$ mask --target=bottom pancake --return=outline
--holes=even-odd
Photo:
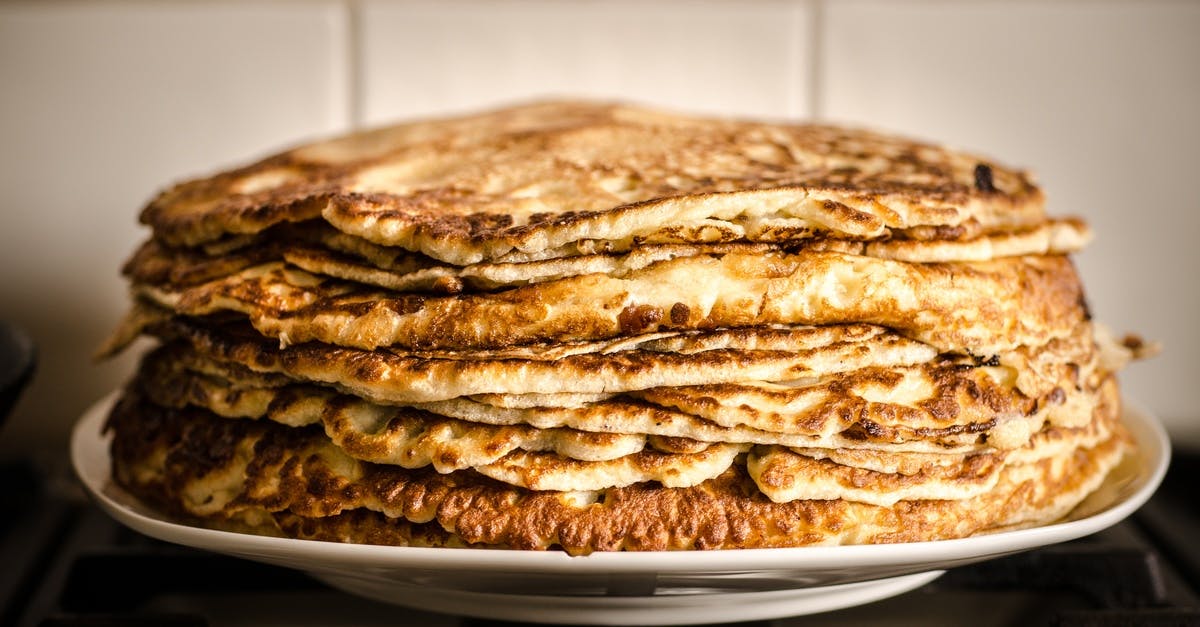
[[[239,527],[247,532],[358,543],[415,546],[482,546],[513,549],[558,550],[577,555],[600,551],[691,550],[907,542],[965,537],[994,530],[1043,524],[1063,516],[1093,491],[1127,451],[1130,440],[1118,423],[1113,436],[1091,447],[1077,447],[1053,456],[1006,466],[992,488],[969,498],[902,500],[887,506],[838,499],[774,502],[761,493],[741,460],[715,478],[687,488],[666,488],[655,482],[586,492],[535,491],[504,484],[468,470],[442,474],[430,468],[410,469],[355,460],[330,443],[319,428],[292,428],[260,421],[227,420],[201,410],[164,410],[128,392],[115,406],[105,427],[112,432],[113,480],[136,495],[169,511],[217,528]],[[1101,404],[1105,411],[1116,412],[1115,404]]]

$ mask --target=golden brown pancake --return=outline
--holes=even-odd
[[[510,486],[470,471],[441,474],[434,471],[360,462],[347,456],[317,430],[289,428],[266,422],[231,421],[199,410],[167,410],[141,401],[136,394],[127,394],[114,408],[106,427],[113,432],[114,476],[126,488],[194,517],[216,520],[258,518],[276,511],[317,520],[362,509],[419,524],[434,522],[464,541],[521,549],[560,548],[572,554],[612,550],[661,550],[771,547],[822,544],[897,542],[962,537],[992,529],[1043,523],[1062,516],[1094,489],[1125,452],[1128,439],[1117,422],[1114,435],[1091,447],[1071,447],[1064,453],[1004,467],[992,488],[966,498],[901,500],[887,506],[846,499],[800,499],[777,503],[763,495],[743,467],[737,463],[715,478],[690,487],[672,488],[653,482],[586,492],[536,491]],[[1117,407],[1103,402],[1097,411],[1111,414]]]
[[[115,482],[164,512],[200,526],[285,537],[406,546],[592,551],[744,548],[921,541],[963,537],[1056,521],[1096,488],[1132,445],[1119,419],[1118,372],[1150,351],[1134,338],[1115,340],[1093,321],[1073,259],[1092,236],[1083,219],[1046,215],[1042,191],[1029,173],[965,151],[860,129],[798,122],[701,117],[619,103],[548,101],[382,127],[299,146],[239,168],[179,182],[150,199],[139,219],[153,231],[122,266],[133,306],[98,355],[113,356],[141,337],[154,340],[106,422]]]
[[[620,103],[563,102],[533,103],[451,118],[421,120],[297,147],[238,169],[173,185],[151,201],[140,217],[164,243],[195,245],[233,234],[256,233],[279,223],[324,219],[341,231],[379,244],[412,250],[461,266],[513,252],[535,253],[588,239],[626,245],[630,242],[792,241],[824,232],[851,238],[875,239],[896,231],[910,231],[910,235],[960,233],[1037,224],[1044,216],[1042,192],[1027,173],[1004,167],[984,158],[917,141],[861,130],[806,124],[698,118]]]
[[[152,238],[144,242],[123,267],[123,274],[135,283],[170,288],[186,287],[229,275],[269,261],[283,261],[311,273],[401,292],[455,293],[488,291],[591,274],[625,276],[658,261],[698,255],[786,253],[802,249],[850,254],[915,263],[979,261],[1028,255],[1063,255],[1079,251],[1092,236],[1086,225],[1077,219],[1052,220],[1026,229],[981,235],[971,239],[913,239],[895,238],[877,241],[814,239],[788,245],[745,242],[685,244],[645,244],[618,251],[601,247],[587,248],[577,245],[568,250],[548,251],[540,255],[514,254],[467,266],[454,266],[411,251],[385,247],[337,231],[318,221],[273,228],[257,236],[231,239],[223,246],[212,244],[194,248],[169,247]]]
[[[278,262],[251,267],[227,278],[179,289],[134,284],[135,294],[183,316],[201,316],[232,311],[246,316],[258,331],[283,343],[321,342],[345,347],[473,350],[546,342],[592,341],[657,331],[771,325],[870,323],[885,326],[942,350],[991,354],[1024,345],[1039,345],[1066,334],[1086,317],[1078,277],[1071,261],[1064,256],[1031,256],[955,264],[914,264],[836,253],[810,251],[793,254],[695,255],[656,262],[621,277],[591,274],[513,288],[502,292],[433,297],[385,291],[321,277]]]
[[[748,380],[789,381],[870,366],[908,365],[926,362],[937,355],[930,347],[896,336],[879,327],[863,325],[769,329],[749,328],[693,333],[679,340],[697,348],[697,352],[663,351],[633,342],[620,351],[570,353],[556,359],[528,359],[504,354],[470,359],[466,353],[428,357],[419,354],[339,348],[317,343],[296,344],[282,348],[241,325],[213,325],[177,318],[154,325],[150,332],[161,339],[185,341],[201,354],[216,361],[239,363],[259,373],[280,373],[299,380],[336,385],[345,391],[380,403],[399,404],[437,401],[478,394],[577,393],[605,393],[662,386]]]
[[[1117,401],[1114,385],[1110,382],[1101,389],[1093,416],[1085,425],[1077,427],[1051,426],[1036,432],[1020,449],[963,455],[921,455],[881,453],[877,451],[848,451],[812,449],[789,449],[778,446],[756,448],[747,459],[747,470],[760,490],[773,501],[786,502],[802,499],[844,499],[889,507],[901,500],[958,500],[977,496],[995,488],[1005,467],[1014,464],[1029,464],[1055,456],[1069,455],[1075,450],[1093,448],[1112,437]]]
[[[642,476],[625,469],[623,475],[649,481],[648,455],[616,461],[648,448],[667,453],[699,455],[713,443],[786,445],[813,452],[822,446],[846,450],[803,455],[849,458],[848,450],[892,455],[924,448],[941,453],[1021,448],[1041,426],[1089,423],[1093,405],[1075,378],[1066,379],[1044,398],[1028,398],[1010,386],[1015,377],[996,366],[964,367],[949,362],[899,370],[871,368],[792,386],[740,385],[715,386],[645,390],[627,399],[613,394],[561,408],[510,402],[513,397],[474,399],[460,399],[410,406],[380,405],[324,387],[298,383],[283,376],[257,374],[237,364],[216,362],[192,351],[184,344],[166,345],[148,353],[134,382],[145,396],[165,408],[201,407],[224,417],[266,419],[293,427],[320,424],[332,442],[357,459],[412,468],[432,465],[441,473],[469,467],[493,477],[519,477],[521,469],[543,458],[510,452],[549,452],[564,458],[589,462],[610,461],[608,471],[595,467],[573,471],[616,473],[619,466],[642,468]],[[718,421],[635,400],[639,397],[689,397],[703,399],[728,398],[725,405],[739,408],[743,415],[722,415]],[[753,410],[745,399],[764,386],[791,402],[776,401],[772,409]],[[566,471],[557,473],[556,485],[593,486],[582,479],[568,479]],[[552,484],[545,479],[538,484],[522,481],[518,485],[545,489]],[[707,453],[704,459],[734,451]]]

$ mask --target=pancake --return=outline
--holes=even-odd
[[[1093,319],[1073,258],[1093,235],[1083,219],[1049,216],[1033,175],[979,155],[894,135],[832,125],[692,116],[620,103],[547,101],[371,129],[294,147],[238,168],[172,184],[149,200],[138,219],[152,231],[121,267],[132,307],[96,355],[111,358],[143,338],[152,342],[107,418],[113,481],[150,505],[199,526],[284,537],[405,546],[564,551],[691,550],[924,541],[971,536],[1056,521],[1093,491],[1133,445],[1122,424],[1117,374],[1152,350],[1134,336],[1118,339]]]
[[[826,415],[861,413],[866,401],[926,406],[923,410],[909,410],[902,420],[875,415],[869,419],[880,427],[906,425],[917,430],[985,422],[994,416],[1030,413],[1027,401],[1005,401],[1017,393],[1031,399],[1053,396],[1062,398],[1071,387],[1094,385],[1098,359],[1089,324],[1077,327],[1069,338],[984,359],[938,355],[928,347],[898,338],[880,327],[864,325],[752,329],[648,335],[614,344],[577,347],[578,353],[558,347],[537,359],[538,351],[485,355],[441,354],[433,358],[409,354],[302,345],[279,348],[243,328],[170,319],[156,325],[154,333],[166,340],[179,340],[193,348],[175,359],[208,360],[207,371],[237,363],[262,376],[283,375],[283,380],[323,383],[381,404],[426,404],[469,397],[475,402],[494,407],[543,409],[555,398],[576,406],[621,392],[730,426],[744,423],[775,432],[815,433],[809,425],[826,423],[813,409],[825,406]],[[839,409],[835,401],[849,394],[860,400]],[[961,415],[968,419],[947,423],[947,418]],[[478,415],[465,419],[495,422]]]
[[[1047,522],[1063,515],[1097,486],[1126,450],[1127,437],[1118,425],[1114,436],[1094,446],[1073,448],[1066,453],[1005,467],[991,489],[969,498],[901,500],[889,507],[846,499],[794,500],[778,504],[761,494],[742,466],[735,464],[715,478],[687,488],[669,488],[652,481],[598,491],[532,491],[508,485],[466,470],[447,474],[360,462],[347,456],[317,430],[289,428],[266,422],[234,421],[195,411],[166,410],[145,403],[130,393],[115,406],[106,427],[113,432],[114,475],[121,484],[155,502],[164,501],[198,519],[229,519],[283,511],[312,520],[363,509],[421,525],[434,521],[464,541],[520,549],[558,548],[575,555],[594,551],[741,548],[911,541],[961,537],[993,529]]]
[[[255,233],[281,223],[323,219],[341,231],[379,244],[412,250],[460,266],[514,252],[535,253],[583,240],[650,243],[732,241],[792,241],[824,232],[847,238],[878,238],[892,232],[934,227],[969,233],[983,229],[1037,224],[1044,216],[1043,194],[1029,175],[984,158],[909,139],[825,125],[708,119],[616,103],[558,101],[530,103],[491,111],[378,128],[294,148],[231,171],[178,183],[159,193],[142,211],[141,222],[152,227],[156,238],[174,245],[196,245],[229,235]]]
[[[480,263],[462,267],[446,265],[417,265],[408,260],[378,267],[361,260],[321,248],[293,246],[281,255],[288,263],[308,272],[400,292],[422,292],[451,293],[488,291],[558,280],[588,274],[624,276],[658,261],[697,255],[782,253],[786,251],[766,244],[725,243],[700,245],[669,244],[638,246],[625,253],[601,253],[533,261]],[[965,241],[893,240],[867,243],[844,240],[818,240],[806,244],[805,250],[846,253],[913,263],[979,261],[1033,254],[1067,254],[1081,249],[1088,236],[1075,220],[1043,224],[1023,232],[984,236]]]
[[[285,376],[259,374],[237,364],[216,362],[178,344],[159,347],[145,357],[136,381],[145,396],[166,407],[200,406],[224,417],[263,418],[291,426],[322,424],[328,437],[357,459],[413,467],[433,463],[441,472],[493,462],[512,450],[545,451],[580,460],[610,459],[641,450],[646,444],[665,452],[700,452],[707,443],[720,442],[856,449],[953,451],[1018,448],[1044,424],[1073,425],[1089,421],[1092,407],[1076,380],[1069,377],[1043,398],[1029,398],[1008,386],[1015,376],[996,376],[994,367],[967,368],[943,362],[896,370],[872,368],[793,386],[754,384],[653,389],[630,395],[601,395],[555,406],[527,401],[524,396],[488,395],[407,406],[380,405],[324,387],[297,383]],[[640,398],[690,399],[698,409],[691,415],[668,402],[653,405]],[[708,408],[719,399],[726,409],[714,413]],[[561,400],[537,395],[542,403]],[[765,387],[770,394],[755,398]]]
[[[451,419],[415,409],[377,405],[327,389],[301,385],[264,388],[234,386],[225,381],[192,373],[164,372],[170,363],[160,363],[143,370],[137,380],[142,393],[159,405],[178,408],[196,405],[228,418],[268,419],[291,427],[322,425],[331,441],[357,459],[413,467],[434,465],[440,473],[492,463],[513,450],[551,451],[568,458],[592,461],[610,460],[640,451],[646,446],[646,435],[585,432],[567,428],[539,429],[521,425],[492,426]]]
[[[682,341],[695,344],[711,341],[702,351],[690,354],[632,347],[612,353],[571,354],[557,359],[519,359],[509,356],[474,359],[421,357],[416,355],[342,348],[310,343],[281,347],[240,326],[211,326],[185,319],[171,319],[148,330],[163,341],[179,340],[188,343],[199,353],[216,361],[242,364],[256,372],[285,374],[294,379],[338,386],[341,390],[385,405],[438,401],[476,394],[575,393],[605,393],[670,385],[684,385],[745,380],[787,381],[876,365],[908,365],[927,361],[937,355],[931,348],[868,325],[775,329],[744,329],[695,333]],[[746,348],[765,336],[791,348]]]
[[[790,396],[792,402],[780,404],[792,416],[790,432],[782,438],[759,429],[766,421],[743,400],[748,395],[727,394],[748,423],[723,424],[688,415],[662,420],[667,411],[642,408],[617,397],[602,398],[575,409],[498,407],[488,415],[461,409],[484,404],[466,399],[417,408],[382,406],[316,386],[295,384],[285,377],[256,374],[240,365],[219,363],[192,352],[186,345],[165,345],[144,358],[136,383],[143,395],[166,408],[201,407],[225,417],[266,418],[294,428],[320,424],[333,443],[354,459],[414,468],[431,465],[441,473],[467,468],[521,487],[546,490],[586,490],[656,480],[672,487],[688,486],[717,475],[751,444],[793,444],[797,453],[818,459],[863,458],[865,452],[823,451],[812,448],[833,438],[857,440],[858,447],[874,444],[873,464],[886,455],[891,463],[911,462],[910,447],[895,445],[914,440],[948,449],[973,443],[981,448],[1005,450],[1023,447],[1042,425],[1089,424],[1094,405],[1075,380],[1065,380],[1045,399],[1028,398],[1008,387],[1017,377],[993,365],[963,368],[961,364],[944,363],[900,371],[872,368],[789,386],[774,386],[775,392]],[[708,389],[702,399],[722,398],[719,392]],[[787,457],[776,453],[754,455],[751,459]],[[495,424],[497,415],[510,417],[508,424]],[[680,389],[668,388],[657,393],[668,397]],[[557,417],[574,426],[549,423]],[[594,432],[572,428],[581,425],[598,429]],[[442,409],[454,419],[428,411]],[[779,425],[780,413],[769,415]],[[655,389],[641,393],[653,397]]]
[[[963,455],[900,455],[859,451],[847,452],[806,449],[795,450],[777,446],[757,448],[747,459],[747,470],[760,490],[774,502],[786,502],[802,499],[845,499],[889,507],[901,500],[957,500],[979,496],[995,487],[1005,466],[1010,463],[1031,464],[1050,457],[1068,455],[1075,450],[1092,448],[1111,438],[1117,403],[1114,384],[1103,388],[1094,413],[1086,425],[1078,427],[1050,427],[1036,433],[1020,449]]]
[[[589,274],[623,276],[658,261],[697,255],[782,253],[801,249],[844,253],[915,263],[973,261],[1028,255],[1061,255],[1079,251],[1091,237],[1088,227],[1077,219],[1053,220],[1023,230],[983,235],[969,240],[928,240],[894,239],[866,242],[855,240],[815,239],[783,248],[776,244],[737,242],[706,244],[664,244],[636,246],[624,251],[574,249],[557,256],[542,258],[510,255],[491,261],[459,267],[404,250],[383,247],[315,223],[273,228],[218,255],[211,252],[215,245],[194,249],[168,247],[154,239],[145,241],[123,267],[123,274],[135,283],[182,288],[225,276],[268,261],[284,261],[307,272],[399,292],[455,293],[489,291]]]
[[[883,325],[941,350],[990,354],[1023,345],[1037,345],[1066,333],[1085,318],[1082,293],[1073,264],[1062,256],[1027,257],[958,264],[909,264],[836,253],[801,252],[794,255],[753,255],[693,256],[657,262],[619,278],[593,274],[521,287],[494,294],[431,297],[385,292],[319,277],[275,262],[250,268],[230,277],[178,290],[135,284],[134,293],[181,315],[203,316],[226,311],[244,314],[260,333],[287,343],[318,342],[356,348],[484,349],[544,341],[561,342],[597,340],[654,331],[784,324],[822,325],[858,322]]]
[[[267,514],[256,513],[246,516],[252,524],[241,522],[232,527],[223,520],[204,519],[208,526],[240,532],[318,541],[376,545],[404,546],[430,548],[452,548],[501,549],[506,547],[467,543],[455,534],[445,531],[437,523],[415,524],[402,519],[387,518],[369,510],[347,510],[337,515],[320,518],[313,518],[298,516],[288,511],[280,511]]]

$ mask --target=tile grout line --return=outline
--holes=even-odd
[[[792,0],[785,5],[788,9],[789,39],[788,52],[789,58],[786,66],[788,86],[786,98],[786,116],[797,118],[806,117],[808,104],[806,62],[807,55],[806,48],[807,25],[806,18],[810,0]]]
[[[824,87],[824,78],[822,68],[822,62],[825,27],[825,0],[807,0],[809,11],[809,18],[807,31],[808,39],[807,51],[808,69],[806,85],[806,94],[808,109],[808,116],[815,120],[819,120],[823,117],[821,91]]]
[[[354,130],[361,128],[364,118],[364,87],[362,63],[363,59],[361,5],[360,0],[343,0],[346,16],[345,59],[346,81],[344,97],[349,126]]]

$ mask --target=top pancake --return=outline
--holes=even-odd
[[[581,242],[599,242],[617,250],[637,243],[788,242],[820,235],[864,240],[885,238],[952,239],[1035,225],[1045,220],[1042,193],[1030,176],[980,157],[913,140],[857,129],[807,124],[693,117],[617,103],[551,101],[529,103],[491,111],[377,128],[288,150],[235,170],[183,182],[164,190],[144,208],[141,218],[164,243],[193,246],[237,234],[253,234],[281,223],[323,219],[341,231],[377,244],[405,248],[457,266],[476,263],[512,253],[535,254]]]

